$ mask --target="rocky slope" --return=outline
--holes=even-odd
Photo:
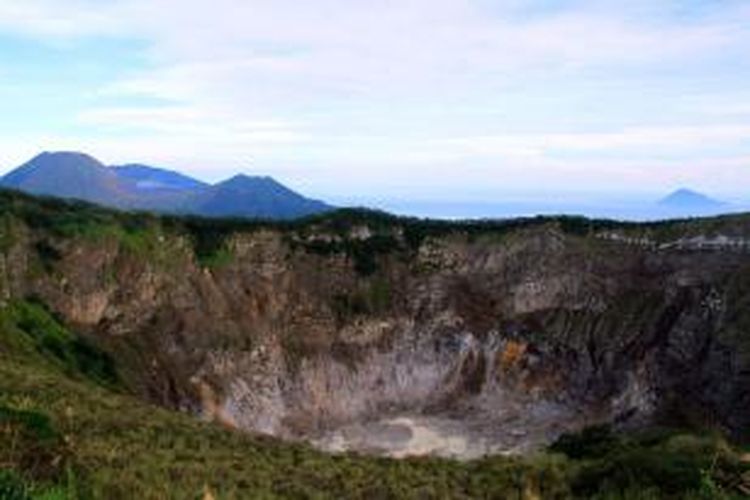
[[[153,401],[246,430],[312,440],[324,449],[355,449],[395,455],[424,452],[471,457],[482,454],[521,451],[546,443],[564,431],[599,422],[636,426],[656,421],[715,426],[745,440],[750,426],[750,257],[750,218],[743,216],[646,225],[622,224],[565,218],[465,224],[416,221],[362,212],[341,212],[295,224],[229,223],[136,216],[3,194],[0,239],[0,297],[5,301],[32,296],[110,353],[131,390]]]

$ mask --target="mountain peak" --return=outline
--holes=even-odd
[[[34,158],[59,157],[57,158],[72,157],[92,159],[96,160],[94,157],[86,153],[80,151],[68,150],[58,150],[54,151],[43,151]]]
[[[331,208],[324,203],[309,199],[285,186],[269,176],[236,175],[216,185],[210,185],[177,172],[141,164],[130,164],[108,167],[87,154],[71,151],[41,153],[0,179],[0,186],[36,194],[78,199],[121,208],[133,208],[173,213],[189,213],[206,216],[259,217],[273,219],[291,218],[323,212]]]
[[[697,191],[686,188],[681,188],[676,190],[661,200],[659,204],[666,207],[681,208],[715,208],[721,206],[723,203]]]
[[[215,187],[222,190],[245,192],[249,194],[256,194],[260,193],[267,194],[272,193],[283,196],[288,195],[300,196],[298,194],[272,177],[268,176],[254,176],[243,174],[238,174],[230,178],[217,184]]]
[[[53,165],[57,168],[63,168],[81,165],[104,167],[102,163],[92,156],[85,153],[74,151],[45,151],[31,159],[26,165],[41,166]]]
[[[45,152],[38,155],[2,178],[1,185],[6,187],[37,194],[79,199],[101,203],[113,203],[119,194],[116,175],[100,162],[91,156],[80,152],[62,151],[60,152]]]
[[[278,185],[282,185],[272,177],[268,176],[252,176],[245,174],[236,174],[228,179],[219,183],[219,185],[225,186],[230,185],[264,185],[262,184],[271,185],[273,184]]]
[[[199,211],[204,214],[214,216],[236,216],[246,214],[253,214],[257,217],[266,218],[294,218],[327,211],[331,208],[324,203],[316,200],[309,199],[282,184],[270,176],[251,176],[244,174],[239,174],[217,184],[207,191],[198,204]]]

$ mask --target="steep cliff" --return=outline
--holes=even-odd
[[[549,442],[563,432],[603,421],[632,427],[653,422],[710,425],[747,440],[750,416],[750,217],[741,216],[637,225],[569,218],[543,218],[502,222],[444,223],[395,218],[377,213],[344,211],[296,223],[279,224],[167,218],[126,214],[3,193],[0,233],[0,296],[4,302],[33,297],[111,355],[130,390],[150,400],[246,430],[311,441],[325,449],[354,449],[394,455],[425,452],[468,457],[526,450]]]

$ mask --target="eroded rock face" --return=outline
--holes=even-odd
[[[423,240],[417,248],[378,253],[375,271],[363,277],[345,252],[313,252],[281,229],[235,234],[226,244],[232,260],[212,269],[198,265],[186,237],[165,233],[149,254],[135,254],[113,241],[61,240],[30,231],[0,258],[2,297],[36,295],[72,324],[93,337],[114,355],[131,387],[145,397],[247,430],[311,440],[327,450],[353,449],[398,455],[423,452],[472,457],[480,454],[524,451],[545,443],[563,431],[602,421],[634,426],[657,418],[707,420],[739,435],[750,428],[750,346],[746,308],[750,295],[750,257],[744,252],[634,245],[610,235],[606,238],[572,236],[547,223],[495,238],[492,234],[471,238],[461,234]],[[59,254],[49,268],[40,270],[34,248],[42,240]],[[359,243],[376,236],[376,230],[358,226],[351,232]],[[336,238],[317,235],[326,245]]]

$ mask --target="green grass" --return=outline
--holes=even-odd
[[[230,250],[222,248],[209,254],[203,255],[198,257],[198,262],[202,267],[210,269],[219,269],[229,265],[234,261],[234,257]]]
[[[73,333],[64,326],[40,303],[27,301],[15,301],[0,310],[0,353],[23,355],[54,365],[69,376],[80,376],[107,387],[117,387],[120,382],[113,359],[84,338]]]
[[[616,435],[607,429],[596,429],[561,439],[549,452],[525,458],[494,457],[467,463],[431,458],[395,460],[349,455],[328,455],[303,446],[240,433],[143,403],[100,382],[101,373],[66,355],[59,356],[57,347],[48,352],[42,340],[46,336],[63,339],[68,346],[78,338],[37,303],[17,303],[2,312],[0,347],[0,491],[4,498],[43,498],[168,499],[199,498],[207,488],[216,498],[536,498],[730,498],[746,469],[722,438],[671,433],[631,436]]]
[[[565,435],[551,446],[551,451],[560,452],[575,460],[576,471],[572,478],[571,489],[576,496],[591,497],[635,491],[658,493],[657,498],[665,497],[676,498],[686,495],[700,495],[712,490],[714,495],[707,498],[720,498],[726,490],[727,498],[736,485],[743,481],[742,476],[750,468],[741,462],[736,454],[730,453],[725,445],[719,445],[721,440],[716,436],[698,436],[666,430],[626,435],[613,433],[607,426],[588,428],[578,435]]]
[[[17,239],[15,222],[11,214],[5,212],[0,218],[0,251],[5,252],[13,246]]]
[[[53,372],[16,361],[4,360],[0,364],[0,404],[11,409],[21,405],[40,415],[48,415],[63,439],[64,447],[58,451],[66,466],[55,475],[41,477],[17,462],[12,469],[27,484],[38,484],[42,487],[65,487],[68,470],[74,471],[77,484],[75,495],[82,498],[196,498],[207,487],[220,498],[451,498],[510,497],[528,488],[541,489],[553,495],[545,498],[565,497],[563,462],[554,460],[536,465],[518,460],[497,459],[469,465],[440,460],[416,460],[398,461],[350,456],[328,456],[304,446],[285,444],[267,439],[256,438],[199,422],[189,417],[145,405],[129,397],[113,394],[102,388],[64,378]]]

